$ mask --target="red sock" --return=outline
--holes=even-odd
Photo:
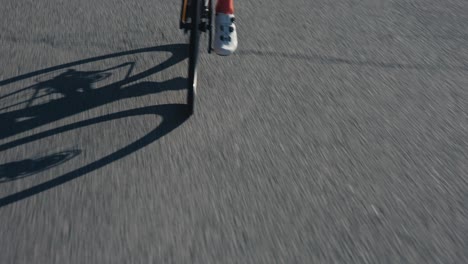
[[[218,0],[217,2],[216,9],[216,13],[230,14],[234,14],[234,0]]]

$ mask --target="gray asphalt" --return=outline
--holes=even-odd
[[[301,0],[237,1],[236,10],[240,46],[232,57],[220,57],[203,52],[200,63],[199,98],[195,117],[185,117],[186,38],[178,29],[179,1],[148,0],[122,1],[1,0],[0,17],[0,263],[364,263],[468,263],[468,2],[461,0]]]

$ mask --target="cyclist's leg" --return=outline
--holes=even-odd
[[[217,2],[216,9],[216,13],[230,14],[234,14],[234,1],[232,0],[218,0]]]
[[[236,27],[234,23],[234,0],[218,0],[216,5],[215,38],[214,45],[214,49],[217,54],[225,56],[233,53],[237,48],[238,43],[237,38],[237,32]]]

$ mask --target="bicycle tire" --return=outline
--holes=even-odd
[[[188,88],[187,103],[189,106],[190,114],[194,114],[196,92],[197,88],[197,66],[199,54],[199,45],[201,32],[200,30],[201,18],[202,6],[203,0],[191,0],[191,23],[190,30],[189,53],[188,81]]]

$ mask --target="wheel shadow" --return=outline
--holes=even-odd
[[[27,177],[59,165],[75,157],[82,152],[79,150],[67,150],[69,151],[64,151],[38,158],[21,160],[21,161],[12,162],[0,165],[0,183],[11,181]]]
[[[4,107],[0,110],[8,112],[0,113],[0,139],[7,138],[82,112],[114,102],[125,99],[158,93],[163,91],[185,89],[186,78],[176,78],[163,82],[141,82],[141,80],[159,72],[182,61],[187,58],[187,48],[186,44],[179,44],[140,49],[106,55],[65,64],[29,73],[5,80],[0,81],[0,87],[26,79],[58,71],[64,71],[52,78],[1,96],[0,100],[8,100],[8,97],[27,90],[34,95],[27,100]],[[45,191],[94,171],[135,152],[157,140],[182,124],[189,116],[189,107],[184,104],[166,104],[133,109],[105,115],[48,130],[28,136],[0,145],[0,151],[4,151],[24,144],[83,127],[120,118],[151,114],[160,116],[163,120],[156,128],[141,138],[115,152],[82,167],[43,183],[19,192],[0,198],[0,207],[5,206]],[[78,71],[72,68],[79,65],[129,55],[149,52],[171,52],[170,58],[156,66],[137,74],[131,75],[135,62],[129,62],[98,71]],[[62,156],[58,153],[46,159],[48,163],[43,160],[27,160],[6,164],[0,167],[4,171],[3,180],[7,181],[36,173],[58,165],[71,158]],[[129,68],[124,79],[107,85],[98,89],[94,87],[96,82],[110,77],[112,69]],[[54,94],[61,98],[34,105],[34,101]],[[24,108],[8,111],[11,108],[17,108],[23,104]],[[29,164],[29,169],[19,169]]]

